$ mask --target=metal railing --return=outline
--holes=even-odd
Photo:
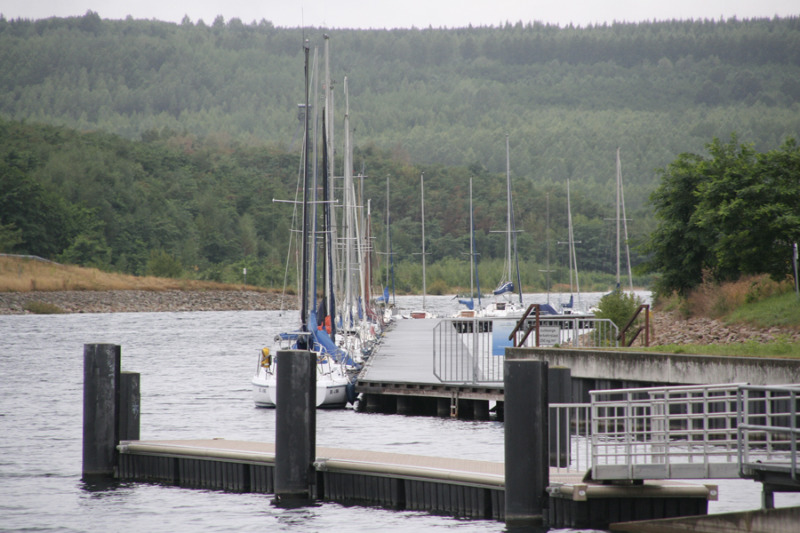
[[[759,386],[747,385],[739,387],[737,425],[739,440],[738,444],[740,472],[741,477],[755,477],[757,472],[771,471],[786,475],[795,483],[800,482],[796,455],[800,436],[800,427],[798,423],[798,404],[800,392],[800,385],[768,386]]]
[[[739,478],[738,447],[739,439],[736,426],[738,385],[734,384],[668,387],[591,391],[592,443],[592,475],[594,479],[609,480]]]
[[[433,373],[440,381],[448,383],[491,383],[503,381],[503,366],[506,347],[525,346],[617,347],[618,327],[608,319],[599,319],[589,315],[545,315],[539,318],[537,330],[534,317],[526,319],[524,327],[520,327],[519,318],[480,317],[472,318],[443,318],[433,329]]]
[[[549,408],[550,458],[550,467],[561,473],[585,473],[591,466],[590,440],[591,436],[591,403],[550,403]]]

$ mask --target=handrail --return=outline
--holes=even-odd
[[[645,325],[643,329],[645,330],[645,346],[649,346],[649,330],[650,304],[641,304],[637,309],[629,321],[620,331],[617,340],[620,340],[623,346],[631,346],[643,328],[639,328],[630,340],[630,343],[626,343],[626,333],[636,320],[643,309],[647,310],[645,317]]]
[[[534,304],[530,304],[508,337],[508,340],[514,340],[514,347],[522,346],[534,328],[537,331],[535,347],[539,347],[539,334],[538,336],[540,320],[540,305],[535,303]],[[516,340],[516,334],[521,328],[525,324],[526,320],[534,308],[536,311],[535,326],[526,330],[521,340]]]

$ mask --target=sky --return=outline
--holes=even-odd
[[[247,24],[265,19],[280,27],[309,27],[377,29],[406,28],[453,28],[471,26],[496,26],[511,22],[540,22],[567,26],[571,24],[582,27],[601,23],[700,19],[784,17],[800,15],[800,4],[794,0],[482,0],[170,0],[1,0],[0,13],[7,19],[39,19],[53,17],[81,16],[91,9],[104,19],[152,19],[178,23],[186,16],[194,23],[201,19],[209,25],[220,15],[227,21],[235,17]]]

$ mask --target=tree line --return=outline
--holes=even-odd
[[[300,154],[275,148],[205,142],[175,134],[152,134],[137,142],[104,132],[79,132],[65,128],[0,120],[0,252],[38,255],[52,260],[141,275],[147,274],[238,282],[245,267],[249,284],[279,287],[283,284],[294,206],[273,200],[296,200]],[[485,289],[499,280],[506,252],[503,232],[506,226],[506,178],[479,166],[455,167],[410,164],[372,146],[355,152],[365,171],[358,174],[360,201],[371,209],[375,251],[386,251],[390,234],[398,291],[418,291],[421,287],[421,206],[420,175],[425,175],[426,231],[429,271],[444,284],[439,291],[469,286],[469,180],[473,181],[475,242]],[[539,289],[568,280],[566,189],[546,185],[524,190],[514,183],[514,205],[524,286]],[[571,197],[582,272],[613,273],[613,211],[578,189],[572,189]],[[547,278],[544,273],[548,256],[559,273]],[[379,277],[386,280],[388,261],[375,257],[380,263]],[[387,230],[386,209],[392,214]],[[288,283],[295,281],[290,269]]]
[[[105,20],[91,10],[82,17],[17,20],[0,19],[0,115],[9,118],[61,125],[80,130],[104,130],[132,139],[164,130],[252,145],[273,144],[291,151],[298,143],[296,112],[303,91],[302,42],[307,37],[320,56],[324,32],[330,37],[337,124],[342,124],[344,76],[348,76],[353,134],[357,147],[371,144],[420,164],[456,166],[480,165],[492,172],[505,171],[504,135],[509,133],[512,145],[511,169],[521,180],[563,186],[568,179],[587,188],[596,197],[613,198],[614,152],[622,147],[627,204],[634,210],[644,206],[656,183],[656,169],[665,167],[678,153],[701,151],[710,137],[726,138],[735,131],[759,150],[769,150],[800,131],[800,21],[797,17],[745,20],[708,20],[599,25],[581,28],[525,23],[453,29],[335,30],[320,28],[278,28],[266,20],[244,24],[240,19],[171,23],[149,20]]]
[[[405,271],[405,289],[419,290],[419,175],[426,175],[426,234],[434,272],[451,287],[468,278],[468,181],[474,179],[476,238],[484,280],[503,268],[504,241],[490,232],[505,228],[505,136],[509,134],[518,242],[526,287],[546,288],[547,256],[559,271],[550,282],[566,281],[566,182],[569,178],[579,264],[583,272],[613,273],[615,151],[620,146],[633,261],[667,273],[663,253],[650,236],[675,238],[663,226],[670,217],[660,202],[679,154],[697,154],[713,139],[735,137],[751,154],[770,153],[800,133],[800,21],[797,17],[753,20],[679,21],[563,28],[535,23],[459,29],[327,30],[320,28],[278,28],[264,20],[247,24],[237,19],[173,23],[140,20],[108,21],[91,11],[84,16],[30,21],[0,19],[0,93],[2,189],[0,216],[0,248],[137,274],[157,273],[236,281],[247,266],[249,283],[282,285],[292,213],[272,199],[294,197],[301,135],[297,104],[303,95],[302,40],[308,36],[318,51],[316,76],[320,76],[322,33],[330,35],[336,124],[342,124],[345,75],[348,81],[355,170],[363,172],[364,201],[372,199],[373,225],[384,223],[387,176],[391,184],[392,239],[398,269]],[[667,275],[660,278],[661,287],[681,290],[695,282],[674,284]],[[376,231],[376,248],[384,249],[386,236]],[[702,272],[714,266],[704,258]]]

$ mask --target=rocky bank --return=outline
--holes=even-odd
[[[734,325],[728,325],[718,320],[701,317],[683,318],[678,312],[669,312],[653,311],[651,321],[651,330],[650,345],[687,344],[721,344],[742,343],[750,341],[766,343],[782,338],[788,339],[792,342],[800,342],[800,331],[788,328],[758,328],[740,324]]]

